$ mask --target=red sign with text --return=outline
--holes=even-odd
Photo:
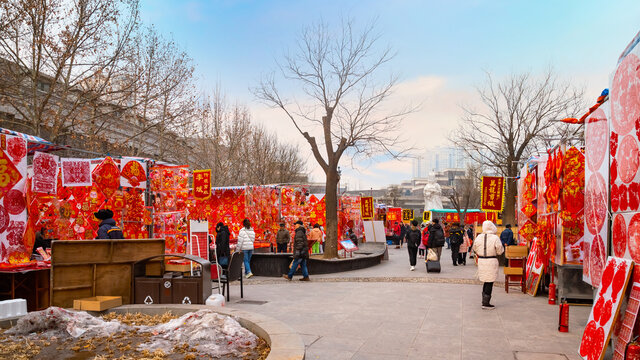
[[[374,214],[374,206],[373,197],[361,197],[361,216],[363,220],[369,220],[373,218]]]
[[[195,170],[193,173],[193,195],[195,199],[202,200],[207,199],[211,196],[211,169],[205,170]]]
[[[495,211],[499,212],[503,210],[504,204],[505,182],[505,178],[501,177],[494,177],[482,176],[481,195],[481,209],[484,211]]]

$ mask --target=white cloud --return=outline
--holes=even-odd
[[[385,109],[392,111],[401,109],[407,106],[420,105],[419,110],[406,116],[398,125],[398,131],[407,140],[403,147],[415,147],[414,153],[423,153],[427,148],[447,144],[449,133],[456,128],[462,113],[459,105],[463,103],[473,103],[475,94],[473,92],[459,90],[451,87],[446,78],[435,76],[422,76],[398,83],[393,94],[385,105]],[[412,177],[412,162],[410,158],[399,160],[390,160],[382,156],[380,163],[373,164],[371,159],[359,159],[354,164],[356,169],[351,169],[351,160],[344,156],[340,164],[343,171],[342,180],[349,184],[350,189],[362,187],[363,189],[380,188]],[[311,153],[309,145],[286,116],[281,109],[272,109],[256,102],[251,107],[253,118],[277,133],[282,140],[298,145],[302,155],[307,161],[307,168],[310,173],[310,180],[316,182],[324,182],[324,173]]]

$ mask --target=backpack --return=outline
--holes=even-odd
[[[450,243],[453,245],[458,245],[462,244],[463,239],[463,235],[461,230],[455,230],[457,231],[452,231],[450,234]]]

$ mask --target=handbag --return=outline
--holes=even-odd
[[[437,261],[438,259],[436,252],[431,248],[429,248],[428,251],[427,257],[427,261]]]

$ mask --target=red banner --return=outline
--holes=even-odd
[[[374,214],[374,210],[373,197],[361,197],[361,216],[363,220],[370,220],[373,218]]]
[[[194,170],[193,177],[193,195],[195,199],[202,200],[208,199],[211,195],[211,168],[206,170]]]
[[[496,211],[498,212],[503,211],[504,206],[505,184],[505,178],[501,177],[494,177],[482,176],[481,195],[481,209],[484,211]]]

